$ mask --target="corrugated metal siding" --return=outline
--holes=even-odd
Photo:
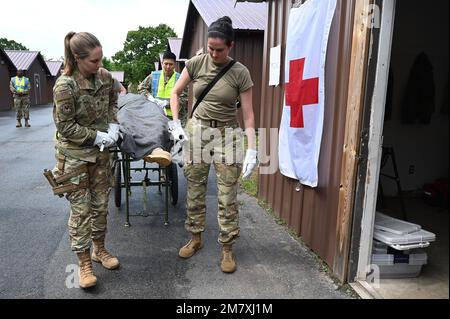
[[[10,110],[13,106],[13,100],[12,95],[9,89],[9,85],[10,79],[16,71],[14,66],[12,62],[9,58],[7,54],[0,48],[0,110]]]
[[[29,69],[31,65],[37,57],[39,53],[40,52],[34,51],[27,51],[9,50],[5,50],[5,51],[9,57],[16,67],[18,69],[27,70]]]
[[[260,128],[259,120],[260,116],[262,77],[262,62],[264,47],[264,32],[260,31],[242,31],[236,30],[235,39],[235,45],[230,54],[232,58],[242,63],[248,68],[254,82],[253,93],[253,105],[255,116],[255,126]],[[188,48],[181,49],[188,53],[187,57],[194,57],[200,48],[203,52],[207,52],[207,25],[199,14],[195,9],[191,18],[194,21],[187,23],[192,26],[191,38],[185,44],[189,44]],[[190,88],[189,97],[189,110],[191,109],[192,103],[192,88]],[[243,126],[243,118],[242,111],[238,111],[238,120]]]
[[[9,89],[9,83],[11,75],[6,64],[0,64],[0,110],[8,110],[12,108],[13,106],[13,102],[12,95]],[[0,61],[2,61],[1,56],[0,57]]]
[[[229,16],[233,22],[233,26],[235,29],[250,30],[264,30],[266,23],[266,3],[239,3],[235,5],[235,0],[218,0],[214,1],[208,0],[192,0],[192,2],[200,13],[208,27],[213,22],[223,16]]]
[[[182,41],[182,38],[168,38],[168,42],[171,53],[172,51],[176,56],[176,57],[177,62],[180,58],[180,53]]]
[[[47,89],[46,87],[47,95],[47,102],[52,104],[53,100],[53,88],[56,82],[56,81],[61,74],[61,69],[63,65],[63,61],[46,61],[47,66],[49,69],[52,76],[47,76]]]
[[[319,166],[319,186],[314,189],[301,186],[299,193],[295,190],[298,185],[297,181],[284,177],[278,172],[271,175],[260,175],[259,188],[259,198],[268,202],[273,207],[275,214],[282,218],[297,234],[301,236],[304,242],[332,267],[335,253],[337,214],[340,183],[340,176],[345,125],[346,101],[349,71],[352,29],[352,16],[354,0],[338,1],[329,41],[326,68],[326,92],[325,119]],[[273,1],[269,2],[269,22],[266,31],[266,44],[263,63],[264,67],[262,79],[263,83],[268,83],[269,65],[268,57],[270,48],[281,44],[284,56],[288,18],[292,1],[288,0]],[[281,114],[284,95],[284,84],[278,87],[263,86],[261,99],[263,102],[260,120],[262,126],[268,128],[280,126]],[[285,61],[282,57],[281,79],[284,83],[284,65]]]
[[[32,106],[36,105],[40,105],[50,103],[51,99],[48,95],[47,82],[47,72],[43,69],[43,65],[41,64],[39,59],[35,59],[33,63],[29,67],[29,69],[24,74],[29,78],[31,87],[30,94],[30,102]],[[39,75],[40,83],[39,88],[36,86],[35,75]]]
[[[50,71],[51,75],[52,76],[54,77],[59,76],[60,72],[61,72],[61,68],[63,64],[63,62],[61,61],[45,61]]]

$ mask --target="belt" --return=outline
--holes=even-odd
[[[205,120],[194,117],[193,119],[197,122],[201,123],[201,125],[206,126],[210,126],[208,127],[215,128],[228,126],[232,126],[237,124],[237,121],[235,120],[225,122],[214,120]]]

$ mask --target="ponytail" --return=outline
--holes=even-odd
[[[77,66],[75,55],[82,59],[88,57],[91,51],[96,48],[101,46],[99,40],[93,35],[87,32],[81,32],[77,33],[73,32],[69,32],[66,36],[64,40],[65,61],[64,62],[64,74],[70,76],[72,75]]]
[[[72,38],[76,33],[74,32],[70,32],[65,36],[64,43],[64,58],[65,56],[64,63],[64,74],[69,76],[72,75],[76,65],[76,62],[75,57],[71,49],[70,45],[70,41]]]

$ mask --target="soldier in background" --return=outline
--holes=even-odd
[[[30,90],[30,82],[28,78],[24,76],[24,71],[19,69],[17,72],[17,76],[11,78],[10,85],[10,89],[13,95],[14,101],[14,107],[16,111],[17,117],[17,122],[16,127],[22,127],[21,120],[23,116],[25,119],[25,127],[30,127],[29,120],[29,116],[30,98],[29,94]]]
[[[57,131],[56,152],[57,164],[55,168],[56,182],[61,184],[58,189],[65,192],[70,203],[71,211],[68,223],[72,251],[76,252],[79,262],[79,285],[84,289],[95,285],[97,280],[94,274],[91,260],[99,262],[107,269],[115,269],[119,267],[119,260],[105,249],[105,238],[107,227],[108,201],[113,179],[111,169],[109,147],[115,146],[119,133],[119,125],[117,121],[117,101],[118,97],[111,74],[102,68],[102,47],[95,35],[85,32],[78,33],[70,32],[65,37],[65,54],[64,73],[58,79],[54,88],[54,120]],[[90,251],[91,243],[93,247],[92,256]]]
[[[148,76],[139,84],[138,89],[139,94],[150,95],[157,99],[165,102],[164,112],[169,119],[172,120],[172,112],[170,106],[170,95],[173,88],[180,77],[180,73],[176,72],[175,69],[176,57],[174,53],[167,51],[163,53],[163,60],[162,64],[163,70],[153,72]],[[185,89],[180,97],[180,112],[179,116],[183,124],[185,123],[185,119],[187,98],[187,89]]]

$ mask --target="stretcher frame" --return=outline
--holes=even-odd
[[[131,227],[130,218],[130,207],[131,187],[135,186],[139,186],[143,187],[144,193],[144,210],[146,210],[146,206],[147,195],[146,188],[152,186],[158,186],[158,191],[161,195],[161,188],[163,187],[165,192],[164,197],[164,225],[169,225],[169,194],[174,207],[178,201],[178,183],[177,166],[174,162],[165,167],[158,165],[155,167],[147,167],[148,162],[141,160],[133,160],[130,155],[117,149],[110,151],[114,153],[113,158],[112,167],[114,178],[114,193],[116,207],[120,210],[121,204],[122,187],[125,189],[125,205],[126,209],[125,222],[125,227]],[[132,181],[132,172],[145,172],[145,178],[141,181]],[[149,172],[157,172],[158,180],[151,180],[149,177]],[[131,163],[143,162],[142,167],[132,167]],[[148,214],[144,215],[140,214],[134,216],[154,216],[162,214]]]

